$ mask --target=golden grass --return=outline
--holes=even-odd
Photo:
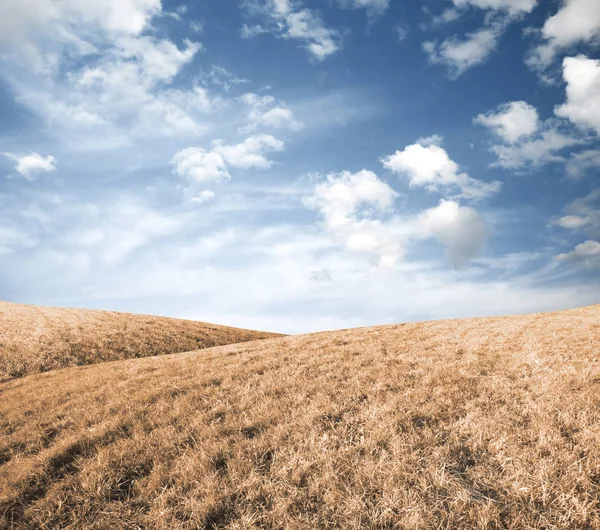
[[[0,528],[135,529],[209,529],[213,528],[326,529],[596,529],[600,527],[600,305],[570,311],[522,316],[408,324],[273,339],[169,356],[121,361],[38,374],[0,384]]]
[[[273,334],[184,320],[111,312],[21,305],[0,301],[0,381],[37,372],[72,366],[122,359],[160,355],[277,336]]]

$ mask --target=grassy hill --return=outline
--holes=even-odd
[[[15,304],[0,301],[0,381],[37,372],[72,366],[122,359],[160,355],[277,336],[273,334],[184,320],[113,312],[46,307]]]
[[[440,528],[537,529],[600,529],[600,305],[549,314],[407,324],[286,337],[212,348],[203,352],[112,362],[37,374],[0,384],[0,527],[6,528],[309,529],[436,529]]]

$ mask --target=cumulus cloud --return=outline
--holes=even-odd
[[[509,143],[514,143],[524,137],[530,136],[537,131],[539,124],[538,113],[534,107],[523,101],[515,101],[500,106],[497,111],[479,115],[475,118],[474,122],[485,126],[489,128],[504,140]]]
[[[293,111],[284,104],[276,101],[274,97],[269,95],[264,96],[260,96],[254,93],[246,93],[240,97],[241,102],[246,106],[248,124],[238,129],[239,133],[245,133],[253,131],[260,127],[280,129],[278,128],[287,128],[296,132],[304,127],[301,121],[296,120]]]
[[[563,76],[566,83],[566,102],[555,108],[555,115],[566,118],[584,130],[592,130],[600,135],[600,60],[590,59],[583,55],[573,57],[566,57],[563,62]]]
[[[158,37],[152,25],[153,18],[161,13],[161,0],[86,1],[80,0],[41,0],[34,6],[30,0],[18,1],[9,0],[0,6],[0,23],[14,27],[12,31],[0,36],[0,46],[7,49],[2,55],[4,76],[12,86],[19,101],[41,117],[53,131],[71,144],[89,138],[88,144],[127,144],[131,138],[154,136],[197,136],[206,130],[202,118],[218,104],[218,99],[211,97],[203,87],[173,89],[171,85],[184,68],[192,62],[202,48],[200,43],[185,40],[179,45],[168,39]]]
[[[568,48],[580,42],[594,42],[600,38],[600,11],[597,0],[563,0],[560,10],[545,21],[541,31],[542,42],[533,50],[527,59],[527,64],[534,69],[543,70],[551,64],[557,54],[561,49]]]
[[[424,187],[429,190],[434,191],[457,190],[457,197],[474,199],[483,198],[497,193],[502,185],[498,182],[492,182],[488,183],[472,178],[468,174],[460,172],[458,164],[451,159],[446,151],[440,144],[442,138],[432,137],[406,147],[402,150],[382,159],[383,166],[395,173],[407,176],[411,187]]]
[[[202,183],[217,182],[230,179],[229,168],[250,169],[267,169],[273,163],[266,157],[266,153],[284,150],[284,142],[266,134],[253,135],[237,145],[227,145],[222,141],[218,140],[213,143],[212,149],[208,151],[199,147],[189,147],[176,153],[172,160],[174,171],[178,176],[194,183]]]
[[[600,242],[591,240],[588,240],[576,246],[573,251],[557,255],[555,259],[559,261],[568,262],[573,262],[586,268],[600,268]]]
[[[498,42],[506,27],[505,22],[496,22],[488,26],[467,34],[464,38],[451,37],[441,42],[428,41],[423,43],[423,49],[427,54],[431,63],[446,65],[451,79],[456,79],[469,69],[486,61],[492,52],[497,48]]]
[[[21,176],[30,181],[34,180],[41,173],[51,172],[56,170],[56,160],[54,156],[49,155],[45,157],[35,152],[29,153],[31,154],[21,156],[10,153],[2,153],[7,157],[16,162],[14,168]]]
[[[489,233],[489,226],[476,210],[468,207],[460,206],[456,201],[442,200],[438,206],[427,210],[421,213],[418,218],[418,224],[422,232],[422,237],[433,237],[447,248],[447,256],[455,268],[460,269],[466,267],[471,260],[479,253]]]
[[[175,173],[180,177],[198,183],[216,182],[231,179],[224,159],[219,153],[208,151],[198,147],[188,147],[177,152],[172,160]]]
[[[453,0],[454,8],[446,9],[442,14],[433,17],[433,26],[445,25],[459,19],[468,7],[484,10],[485,14],[483,26],[461,37],[455,36],[446,39],[441,42],[435,41],[428,41],[423,43],[422,47],[432,64],[442,64],[447,66],[450,79],[456,79],[470,69],[486,61],[493,52],[497,49],[499,41],[509,25],[523,15],[532,11],[537,4],[537,0]]]
[[[563,131],[562,124],[552,119],[540,122],[537,111],[534,107],[523,101],[504,103],[494,111],[479,115],[474,119],[474,123],[484,126],[503,142],[494,145],[490,148],[497,156],[498,160],[492,165],[509,169],[519,169],[537,167],[550,163],[567,161],[560,153],[567,148],[581,143],[585,140]]]
[[[363,170],[357,173],[346,172],[329,175],[324,181],[317,184],[313,193],[304,203],[309,207],[318,210],[323,217],[325,228],[334,241],[350,252],[360,253],[372,256],[380,267],[394,266],[403,254],[402,234],[396,222],[382,219],[382,215],[390,211],[398,194],[387,184],[370,171]]]
[[[301,7],[301,3],[288,0],[253,0],[246,3],[246,6],[252,14],[259,15],[265,19],[264,24],[253,26],[244,26],[241,33],[244,38],[250,38],[263,33],[270,32],[281,38],[297,40],[303,43],[302,45],[316,61],[321,61],[337,51],[340,47],[340,35],[336,30],[326,27],[320,18],[313,10]]]
[[[308,207],[316,209],[321,213],[327,233],[337,244],[349,252],[358,253],[370,256],[380,268],[388,268],[396,265],[402,258],[408,245],[421,240],[434,239],[446,247],[448,258],[454,267],[458,269],[466,267],[470,261],[480,251],[489,231],[487,223],[474,209],[461,206],[454,200],[442,200],[439,205],[412,216],[399,216],[393,205],[399,194],[370,171],[363,170],[355,174],[347,172],[331,175],[316,185],[313,194],[304,202]]]

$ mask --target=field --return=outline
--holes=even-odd
[[[271,334],[191,321],[113,312],[45,307],[15,304],[0,301],[0,381],[14,377],[66,367],[123,359],[160,355],[252,340],[275,336]]]
[[[138,529],[335,529],[600,529],[600,305],[568,311],[521,316],[407,324],[284,337],[211,348],[202,351],[81,366],[32,375],[0,384],[0,528]]]

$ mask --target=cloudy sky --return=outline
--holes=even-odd
[[[290,333],[435,318],[492,315],[564,308],[600,302],[600,11],[597,0],[206,0],[3,0],[0,4],[0,299],[24,303],[109,309],[181,317]]]

